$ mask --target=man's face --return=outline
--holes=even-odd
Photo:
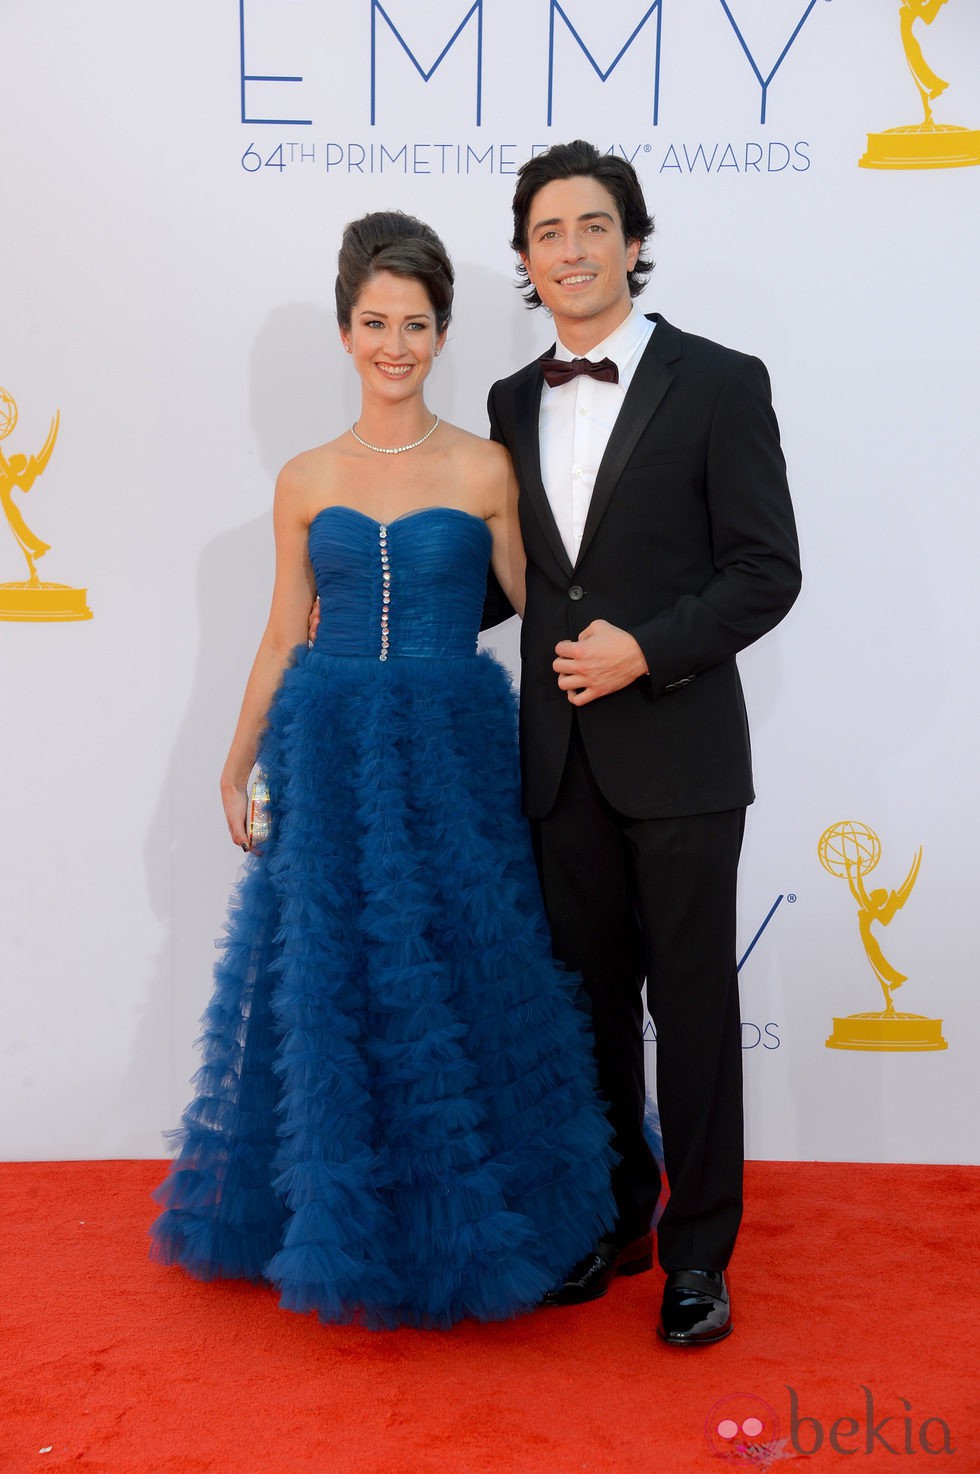
[[[560,336],[564,338],[563,327],[580,341],[584,336],[592,340],[587,347],[599,342],[624,320],[632,306],[626,273],[636,264],[642,242],[625,240],[616,201],[606,187],[592,177],[583,176],[550,182],[533,196],[528,217],[528,249],[521,259],[544,306],[551,310]]]

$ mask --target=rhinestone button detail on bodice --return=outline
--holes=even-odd
[[[379,524],[379,539],[382,576],[381,643],[379,657],[381,661],[387,660],[390,641],[389,617],[391,588],[391,574],[387,540],[387,524]]]

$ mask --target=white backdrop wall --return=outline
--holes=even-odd
[[[548,345],[549,320],[524,310],[513,286],[509,204],[517,165],[536,147],[582,135],[635,161],[657,219],[655,273],[641,303],[681,325],[760,355],[771,370],[804,549],[806,590],[788,620],[741,661],[753,725],[759,798],[749,818],[740,892],[743,952],[773,911],[742,969],[749,1150],[754,1157],[975,1162],[977,1000],[974,929],[977,718],[975,608],[980,168],[861,169],[868,133],[924,120],[891,0],[554,0],[346,0],[4,0],[0,8],[0,177],[4,209],[0,384],[7,392],[6,499],[50,546],[39,577],[87,590],[91,621],[0,620],[2,818],[0,1156],[12,1158],[155,1156],[187,1097],[196,1023],[209,994],[212,948],[239,859],[225,834],[216,781],[271,590],[271,484],[286,457],[340,432],[356,415],[357,384],[339,348],[331,307],[336,248],[343,223],[370,208],[404,207],[442,232],[458,264],[457,315],[429,397],[442,414],[482,434],[486,386]],[[908,977],[896,1005],[942,1022],[945,1051],[829,1050],[834,1018],[882,1008],[848,884],[820,866],[817,839],[843,818],[866,824],[882,841],[872,884],[897,891],[921,845],[922,867],[905,905],[873,930],[887,959]],[[933,104],[936,122],[980,129],[980,9],[970,0],[952,0],[915,33],[948,91]],[[58,439],[29,496],[12,484],[18,455],[39,456],[57,410]],[[0,584],[29,575],[11,525],[0,519]],[[497,641],[512,664],[514,630]]]

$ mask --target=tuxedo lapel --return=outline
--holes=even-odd
[[[572,566],[559,531],[542,481],[539,433],[539,415],[543,378],[537,363],[529,366],[524,377],[515,388],[515,434],[519,460],[518,475],[522,496],[533,511],[549,547],[565,575],[571,575]]]
[[[681,334],[660,316],[653,314],[657,326],[641,358],[622,404],[599,467],[576,563],[576,567],[585,555],[611,499],[616,486],[642,433],[658,408],[674,377],[674,371],[667,365],[681,355]]]

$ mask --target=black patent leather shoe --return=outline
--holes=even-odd
[[[652,1269],[652,1236],[648,1233],[624,1245],[608,1240],[600,1240],[595,1251],[577,1264],[563,1284],[545,1294],[541,1304],[548,1306],[563,1306],[581,1304],[600,1298],[605,1294],[613,1278],[619,1275],[631,1276]]]
[[[729,1295],[723,1272],[718,1271],[680,1270],[669,1272],[665,1283],[658,1334],[671,1345],[698,1346],[711,1344],[727,1337],[733,1330]]]

